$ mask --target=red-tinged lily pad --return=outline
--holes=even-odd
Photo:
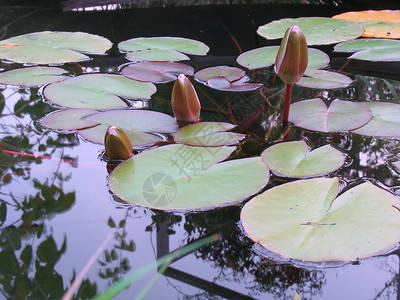
[[[295,25],[297,25],[304,34],[308,45],[321,45],[332,44],[354,39],[362,35],[364,31],[364,29],[362,25],[356,22],[319,17],[303,17],[294,19],[290,18],[273,21],[258,28],[257,33],[267,39],[277,39],[283,37],[287,29]]]
[[[64,80],[67,76],[60,75],[67,73],[64,69],[56,67],[41,67],[37,66],[35,67],[31,67],[16,69],[0,73],[0,84],[3,84],[28,87],[39,86],[47,84]]]
[[[259,157],[233,160],[220,162],[229,156],[236,147],[202,147],[173,144],[145,151],[121,163],[112,173],[109,178],[109,186],[112,192],[123,200],[133,204],[161,210],[182,210],[207,209],[234,204],[251,196],[256,193],[266,185],[269,179],[269,170]]]
[[[375,255],[394,247],[400,240],[400,222],[399,199],[391,193],[368,182],[355,186],[338,196],[339,188],[339,178],[313,178],[315,179],[299,180],[277,186],[255,197],[245,204],[241,212],[241,221],[246,232],[252,240],[271,251],[279,254],[284,257],[300,260],[317,262],[334,261],[354,261]]]
[[[378,61],[387,62],[395,62],[400,61],[400,41],[396,40],[378,39],[359,39],[352,41],[344,42],[339,44],[334,47],[334,52],[344,52],[355,53],[348,57],[350,59],[364,60],[369,61],[380,62]]]
[[[360,103],[351,102],[337,99],[332,102],[328,108],[324,101],[318,99],[313,99],[305,100],[294,103],[290,105],[289,121],[300,127],[310,130],[325,132],[343,132],[356,129],[368,123],[372,118],[371,110],[366,106]]]
[[[289,177],[309,177],[321,175],[333,172],[340,168],[346,159],[343,153],[329,145],[326,145],[311,151],[310,149],[304,141],[294,141],[292,142],[286,142],[277,144],[270,147],[263,151],[261,155],[263,160],[267,165],[271,171],[279,175]]]
[[[44,126],[52,129],[67,130],[74,130],[83,128],[92,127],[97,125],[100,123],[86,120],[82,118],[99,112],[97,110],[81,108],[82,109],[68,109],[56,111],[49,114],[42,118],[41,123]]]
[[[63,63],[80,61],[89,59],[89,57],[82,53],[95,54],[103,54],[112,47],[112,43],[106,38],[96,35],[80,32],[62,32],[45,31],[21,35],[0,41],[0,59],[6,59],[10,61],[19,63],[48,64]]]
[[[77,131],[79,135],[92,142],[102,144],[104,141],[104,136],[108,127],[112,125],[116,126],[124,130],[132,140],[132,144],[136,146],[151,144],[164,140],[163,138],[155,133],[170,133],[176,131],[178,128],[176,121],[173,117],[159,112],[144,110],[122,109],[120,110],[111,110],[91,115],[84,118],[84,120],[96,123],[100,125],[91,128],[79,130]]]
[[[178,37],[141,37],[139,38],[135,38],[119,43],[118,46],[119,50],[123,52],[127,52],[127,58],[134,61],[173,61],[188,60],[189,57],[183,53],[194,55],[206,55],[209,50],[209,47],[200,41]]]
[[[129,99],[146,99],[156,92],[156,88],[154,84],[150,83],[141,82],[129,79],[121,75],[107,74],[84,74],[59,82],[51,84],[44,89],[44,94],[45,98],[56,105],[73,108],[109,109],[123,107],[128,107],[121,97]]]
[[[128,78],[140,81],[146,82],[161,83],[173,81],[177,79],[177,75],[182,74],[189,75],[193,75],[194,69],[190,66],[180,63],[174,62],[137,62],[139,63],[130,64],[121,71],[122,75]]]
[[[246,68],[251,69],[256,69],[260,68],[269,67],[275,64],[275,60],[280,46],[268,46],[255,49],[245,52],[238,56],[237,63]],[[322,51],[317,49],[309,48],[308,64],[307,69],[319,69],[329,65],[330,59],[328,55]]]
[[[324,89],[330,89],[343,88],[348,86],[354,81],[349,77],[339,73],[323,70],[307,69],[302,77],[296,84],[304,87]]]
[[[226,131],[232,129],[237,126],[229,123],[219,122],[199,122],[183,127],[176,132],[175,131],[174,137],[175,141],[184,144],[195,146],[205,146],[209,147],[214,146],[222,146],[231,144],[237,142],[245,136],[244,134],[236,133]]]
[[[369,123],[358,129],[353,131],[355,133],[368,136],[383,137],[395,137],[400,138],[400,104],[380,102],[363,102],[364,105],[369,108],[372,112],[373,117]]]
[[[199,71],[195,73],[194,77],[198,80],[210,87],[215,89],[227,91],[249,91],[254,90],[262,86],[264,84],[247,83],[250,79],[246,74],[244,70],[238,68],[225,66],[218,66],[216,67],[210,67]]]

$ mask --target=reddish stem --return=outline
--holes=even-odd
[[[292,84],[287,83],[286,86],[285,99],[284,108],[283,117],[282,121],[284,122],[288,122],[289,112],[291,99],[292,89]]]

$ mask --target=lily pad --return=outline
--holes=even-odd
[[[337,197],[339,184],[338,178],[313,178],[315,179],[300,180],[284,184],[268,190],[249,201],[243,208],[241,212],[241,220],[245,230],[252,240],[260,244],[269,250],[289,258],[316,262],[333,261],[354,261],[381,253],[397,244],[400,240],[400,221],[399,200],[392,194],[368,182],[355,186]]]
[[[345,161],[345,157],[343,153],[329,145],[323,146],[312,151],[310,149],[304,141],[294,141],[292,142],[286,142],[277,144],[270,147],[263,151],[261,155],[263,160],[272,172],[288,177],[310,177],[330,173],[335,171],[341,167]]]
[[[209,47],[203,43],[195,40],[177,37],[142,37],[132,39],[119,43],[118,47],[120,51],[127,52],[127,58],[131,60],[148,61],[174,61],[187,60],[190,58],[185,54],[200,55],[206,55],[209,50]]]
[[[178,144],[173,144],[145,151],[120,164],[109,177],[109,186],[112,192],[125,201],[138,205],[161,210],[179,210],[208,209],[233,204],[245,199],[257,192],[266,185],[269,179],[269,170],[259,157],[240,159],[217,163],[226,159],[236,147],[197,147]]]
[[[131,99],[144,99],[149,98],[152,94],[156,92],[155,84],[136,81],[126,78],[122,75],[106,74],[86,74],[68,79],[61,82],[51,84],[44,89],[44,95],[46,99],[55,104],[66,107],[75,108],[109,109],[123,107],[127,107],[127,105],[120,97]]]
[[[194,69],[190,66],[181,63],[173,62],[140,62],[131,64],[121,70],[122,75],[128,78],[140,81],[148,82],[161,83],[173,81],[177,79],[177,74],[194,75]]]
[[[41,121],[41,124],[47,128],[63,130],[73,130],[90,127],[100,124],[99,123],[88,120],[83,119],[83,117],[93,114],[98,113],[98,111],[91,109],[82,108],[80,109],[68,109],[56,111],[46,115]]]
[[[321,45],[332,44],[354,39],[362,35],[364,31],[364,29],[362,25],[356,22],[320,17],[303,17],[294,19],[290,18],[273,21],[258,28],[257,33],[262,36],[268,39],[277,39],[283,37],[287,29],[295,25],[297,25],[305,35],[308,45]]]
[[[339,73],[323,70],[307,69],[302,78],[295,84],[305,87],[323,89],[330,89],[343,88],[348,86],[354,81],[349,77]]]
[[[368,136],[385,137],[400,137],[400,104],[380,102],[363,102],[364,105],[369,108],[372,112],[373,117],[369,123],[358,129],[353,131],[355,133]]]
[[[324,101],[317,99],[304,100],[291,104],[289,115],[289,121],[300,127],[310,130],[325,132],[342,132],[356,129],[368,123],[372,118],[372,114],[369,108],[360,103],[351,102],[337,99],[332,102],[328,108]]]
[[[350,41],[338,44],[334,48],[334,52],[356,52],[347,58],[354,59],[370,61],[376,61],[391,62],[400,61],[400,41],[396,40],[378,39],[357,39],[359,40]]]
[[[368,10],[366,11],[357,11],[347,12],[331,17],[336,19],[347,20],[359,22],[364,26],[364,30],[363,37],[392,38],[400,38],[400,10]]]
[[[80,61],[89,59],[89,57],[82,53],[99,54],[103,54],[112,47],[112,43],[106,38],[96,35],[80,32],[62,32],[45,31],[21,35],[0,41],[0,59],[6,59],[13,62],[21,63],[48,64],[63,63]]]
[[[238,56],[237,61],[238,64],[249,69],[256,69],[260,68],[269,67],[275,64],[275,60],[280,46],[268,46],[255,49],[245,52]],[[330,59],[328,55],[322,51],[317,49],[309,48],[308,55],[309,53],[307,69],[319,69],[329,65]]]
[[[41,67],[37,66],[35,67],[31,67],[16,69],[0,73],[0,84],[5,84],[19,86],[39,86],[59,81],[61,81],[67,77],[60,74],[68,72],[63,69],[56,67]]]
[[[195,146],[219,146],[228,145],[237,142],[245,136],[245,134],[236,133],[232,132],[225,132],[237,126],[228,123],[220,122],[199,122],[183,127],[176,132],[175,131],[174,137],[175,141],[185,144]]]
[[[178,128],[176,121],[173,117],[165,114],[153,111],[143,110],[122,109],[120,110],[110,110],[85,117],[84,120],[99,124],[101,125],[86,129],[78,130],[77,133],[86,139],[95,143],[104,144],[104,136],[108,127],[112,125],[122,128],[132,140],[132,144],[136,146],[151,144],[165,140],[160,136],[153,133],[170,133],[176,131]]]

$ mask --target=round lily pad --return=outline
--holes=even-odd
[[[0,59],[6,59],[13,62],[22,63],[45,64],[49,64],[73,62],[90,59],[89,57],[82,53],[99,54],[104,54],[107,50],[111,48],[112,44],[109,40],[101,36],[80,32],[62,32],[44,31],[21,35],[0,41]]]
[[[128,78],[140,81],[148,82],[161,83],[173,81],[177,79],[177,74],[193,75],[194,69],[190,66],[181,63],[173,62],[148,62],[141,62],[130,64],[121,71],[122,75]]]
[[[332,44],[354,39],[362,35],[364,31],[363,26],[359,23],[350,21],[319,17],[303,17],[294,19],[290,18],[273,21],[258,28],[257,33],[262,36],[268,39],[277,39],[283,37],[287,29],[295,25],[299,26],[300,30],[304,33],[308,45],[319,45]]]
[[[304,87],[324,89],[330,89],[343,88],[348,86],[354,81],[349,77],[339,73],[323,70],[307,69],[302,77],[296,84]]]
[[[247,198],[257,192],[266,185],[269,179],[269,170],[259,157],[240,159],[217,163],[227,158],[235,147],[197,147],[178,144],[173,144],[145,151],[121,163],[109,177],[109,186],[112,192],[125,201],[138,205],[161,210],[179,210],[210,209],[236,203]]]
[[[131,60],[148,61],[174,61],[187,60],[190,58],[185,54],[200,55],[206,55],[209,50],[209,47],[203,43],[195,40],[177,37],[140,37],[121,42],[118,45],[119,50],[127,53],[127,58]]]
[[[275,64],[275,60],[280,46],[268,46],[255,49],[245,52],[238,56],[237,61],[238,64],[249,69],[256,69],[260,68],[269,67]],[[322,51],[317,49],[309,48],[308,55],[308,69],[319,69],[329,65],[330,59],[328,55]]]
[[[49,114],[42,118],[41,123],[44,126],[52,129],[67,130],[73,130],[83,128],[91,127],[99,124],[100,123],[87,120],[83,119],[83,117],[93,114],[97,113],[98,111],[91,109],[81,108],[83,109],[68,109],[56,111]]]
[[[175,141],[185,144],[189,145],[198,146],[219,146],[228,145],[237,142],[245,136],[245,134],[236,133],[232,132],[225,132],[237,126],[228,123],[220,122],[200,122],[185,126],[175,132],[174,137]]]
[[[194,77],[198,80],[212,88],[220,90],[229,91],[249,91],[254,90],[262,86],[262,84],[251,83],[247,83],[250,79],[243,70],[235,67],[221,66],[212,67],[206,68],[195,73]]]
[[[360,103],[351,102],[337,99],[332,102],[328,108],[324,101],[317,99],[304,100],[291,104],[289,115],[289,121],[300,127],[311,130],[326,132],[340,132],[354,130],[368,123],[372,119],[372,114],[369,108]]]
[[[103,112],[99,112],[83,118],[84,120],[99,124],[98,126],[86,129],[78,130],[77,133],[86,139],[95,143],[103,144],[104,140],[104,136],[108,127],[114,125],[124,130],[132,140],[132,144],[136,146],[141,145],[153,144],[164,139],[160,136],[153,133],[170,133],[176,131],[178,128],[176,121],[173,117],[159,112],[144,110],[121,109],[119,110],[110,110]]]
[[[372,112],[373,117],[370,122],[358,129],[353,131],[355,133],[368,136],[385,137],[400,137],[400,104],[380,102],[363,102],[364,105],[369,108]]]
[[[8,71],[0,73],[0,84],[5,84],[19,86],[39,86],[59,81],[61,81],[67,77],[60,74],[68,72],[63,69],[56,67],[41,67],[37,66],[35,67],[31,67],[15,69]]]
[[[127,107],[127,105],[120,97],[131,99],[146,99],[156,92],[156,88],[154,84],[150,83],[141,82],[129,79],[121,75],[107,74],[84,74],[56,83],[51,84],[44,89],[44,95],[46,99],[55,104],[66,107],[75,108],[109,109],[123,107]]]
[[[310,149],[304,141],[294,141],[292,142],[286,142],[277,144],[270,147],[263,151],[261,155],[263,160],[272,172],[288,177],[310,177],[329,173],[335,171],[341,167],[345,161],[345,157],[343,153],[329,145],[323,146],[312,151]]]
[[[344,42],[339,44],[334,47],[334,52],[356,52],[347,58],[354,59],[370,61],[376,61],[391,62],[400,61],[400,41],[396,40],[378,39],[359,39],[352,41]]]
[[[284,184],[268,190],[250,200],[243,208],[241,212],[241,220],[245,230],[251,239],[271,251],[292,259],[318,262],[331,261],[354,261],[375,255],[391,248],[400,241],[400,222],[399,199],[390,193],[368,182],[353,187],[337,197],[339,183],[338,178],[313,178],[315,179],[300,180]]]

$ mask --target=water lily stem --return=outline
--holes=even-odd
[[[292,84],[288,83],[286,85],[285,99],[284,108],[283,117],[282,121],[286,123],[287,121],[288,123],[289,112],[291,99],[292,89]]]

